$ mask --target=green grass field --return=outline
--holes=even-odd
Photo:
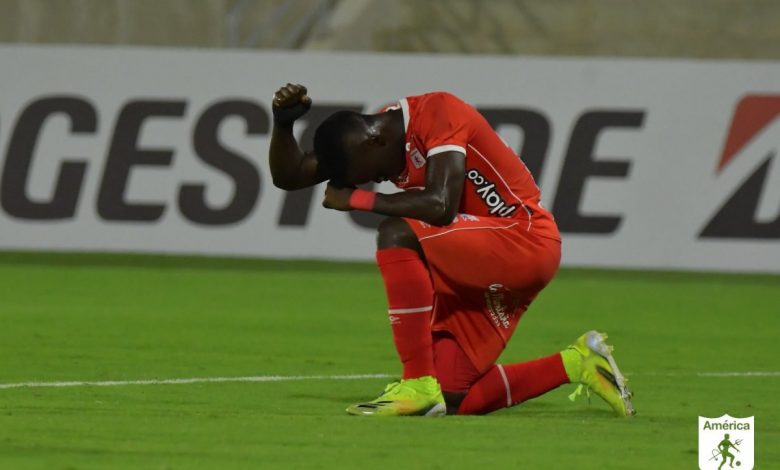
[[[592,327],[608,331],[622,369],[630,376],[639,415],[632,419],[614,419],[602,401],[569,403],[570,385],[515,408],[482,417],[371,419],[344,415],[346,404],[375,396],[389,379],[311,380],[140,385],[0,388],[0,469],[82,469],[129,468],[158,469],[229,468],[535,468],[617,469],[636,468],[697,469],[697,416],[756,416],[756,468],[780,468],[780,387],[778,343],[780,328],[780,276],[765,276],[566,270],[546,289],[524,317],[503,359],[511,363],[557,351]],[[382,285],[376,268],[367,264],[233,260],[138,256],[28,254],[0,253],[0,383],[128,380],[217,377],[394,374],[399,371],[386,318]],[[701,372],[775,372],[767,376],[712,377]]]

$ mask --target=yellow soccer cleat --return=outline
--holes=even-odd
[[[579,383],[577,390],[568,397],[572,400],[581,395],[584,387],[589,397],[591,390],[607,402],[617,415],[625,417],[634,415],[635,411],[631,400],[633,395],[626,384],[627,380],[621,373],[612,355],[613,347],[604,343],[608,335],[594,331],[589,331],[577,339],[575,343],[569,346],[561,353],[566,371],[572,383]]]
[[[432,375],[419,378],[403,380],[389,384],[382,395],[372,401],[349,406],[346,411],[351,415],[366,416],[419,416],[436,417],[446,415],[446,406],[439,383]]]

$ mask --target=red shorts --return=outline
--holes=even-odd
[[[523,221],[511,219],[460,214],[454,223],[440,228],[414,219],[405,219],[415,233],[423,249],[432,278],[435,295],[432,328],[434,332],[448,332],[468,359],[478,378],[495,363],[514,331],[519,319],[539,292],[548,284],[558,270],[562,246],[558,239],[538,234]]]

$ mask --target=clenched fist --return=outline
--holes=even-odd
[[[348,211],[353,209],[350,205],[349,201],[352,194],[355,189],[353,188],[344,188],[335,186],[329,183],[326,187],[323,203],[323,207],[343,211]]]
[[[272,105],[272,110],[275,122],[279,124],[287,125],[291,124],[305,114],[311,106],[312,102],[311,98],[307,94],[307,88],[301,85],[288,83],[277,90],[274,94]]]

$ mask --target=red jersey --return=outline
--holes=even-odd
[[[400,99],[398,106],[402,109],[406,134],[406,168],[393,184],[402,189],[420,189],[424,187],[427,160],[442,152],[455,151],[465,154],[465,183],[458,211],[464,214],[515,219],[521,222],[520,227],[539,236],[560,240],[560,236],[552,215],[540,203],[540,191],[527,167],[475,108],[451,94],[444,92],[434,92]]]

